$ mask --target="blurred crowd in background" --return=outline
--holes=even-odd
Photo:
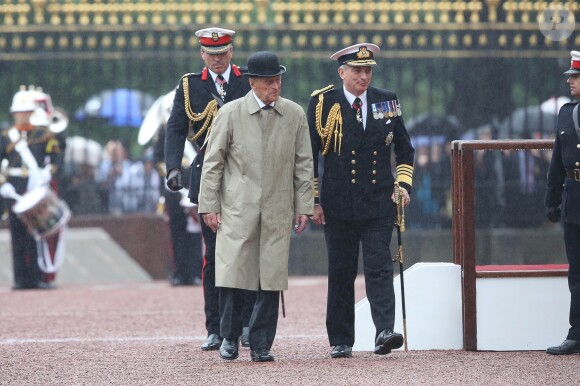
[[[61,191],[61,196],[69,205],[74,214],[79,215],[108,213],[118,215],[133,213],[156,213],[161,191],[162,183],[155,166],[152,147],[144,148],[140,157],[130,158],[125,144],[117,140],[111,140],[103,146],[94,141],[81,137],[72,137],[67,139],[67,145],[62,175],[60,179]]]

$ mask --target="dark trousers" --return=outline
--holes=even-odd
[[[270,349],[273,343],[277,327],[280,291],[265,291],[260,289],[256,292],[233,288],[221,287],[220,292],[221,336],[229,340],[237,340],[242,333],[243,321],[243,309],[250,299],[256,298],[249,322],[249,329],[250,347],[252,350],[261,349]]]
[[[565,246],[567,257],[569,264],[568,281],[571,297],[569,320],[571,327],[568,332],[567,339],[580,341],[580,224],[567,223],[563,223]]]
[[[330,346],[342,344],[353,346],[355,338],[354,330],[355,314],[354,310],[355,302],[354,282],[357,276],[359,249],[362,243],[363,260],[366,294],[370,305],[372,318],[376,329],[376,335],[384,329],[393,329],[395,314],[395,301],[393,283],[393,264],[389,248],[391,239],[395,216],[395,209],[385,217],[361,221],[344,220],[326,216],[326,224],[324,228],[328,254],[328,288],[326,325]]]
[[[10,210],[9,218],[12,246],[12,254],[14,278],[14,286],[17,288],[37,288],[42,278],[42,274],[37,261],[37,253],[36,242],[32,236],[28,231],[24,223],[18,219],[14,213]]]
[[[203,262],[202,278],[204,293],[204,299],[205,303],[204,308],[206,319],[206,327],[208,334],[216,334],[220,335],[220,289],[215,286],[215,257],[216,235],[202,220],[201,222],[203,238],[205,245],[205,252]],[[240,314],[243,326],[249,326],[250,319],[256,298],[256,291],[245,291],[247,292],[243,297],[241,304]]]
[[[205,223],[204,221],[201,221],[202,231],[205,247],[205,252],[203,262],[202,279],[204,294],[204,308],[206,320],[206,327],[208,334],[220,334],[219,294],[219,290],[215,285],[215,257],[216,235]]]
[[[174,263],[173,277],[186,284],[193,283],[195,277],[202,277],[202,241],[201,234],[197,233],[192,233],[187,231],[188,215],[185,211],[185,208],[180,204],[181,194],[172,192],[165,192],[165,203],[169,218],[171,242],[172,246]]]

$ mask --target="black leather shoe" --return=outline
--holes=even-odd
[[[170,282],[172,286],[200,286],[202,285],[202,281],[200,278],[196,277],[188,278],[186,279],[178,277],[173,277]]]
[[[249,327],[243,327],[241,338],[241,343],[242,347],[250,347],[249,332]]]
[[[251,350],[251,358],[252,362],[267,362],[274,361],[274,357],[269,350],[265,349],[258,349],[256,350]]]
[[[552,355],[561,355],[580,354],[580,341],[566,339],[562,344],[558,346],[550,347],[545,352]]]
[[[46,289],[51,290],[49,289],[54,289],[56,288],[56,284],[52,282],[47,282],[49,283],[43,282],[42,281],[38,283],[36,288],[41,289]]]
[[[219,349],[221,345],[223,340],[219,335],[215,334],[210,334],[204,343],[202,344],[201,349],[205,351],[213,350],[217,350]]]
[[[12,286],[12,290],[20,290],[31,289],[35,288],[35,287],[28,284],[20,283],[21,282],[17,282]]]
[[[237,358],[238,356],[238,344],[239,338],[234,340],[223,339],[222,343],[219,350],[219,354],[222,359],[229,360],[233,360]]]
[[[12,290],[17,290],[38,289],[55,289],[56,285],[53,282],[47,283],[40,281],[39,282],[33,283],[21,284],[23,283],[15,283],[12,288]]]
[[[333,349],[330,354],[332,358],[348,358],[352,356],[352,349],[349,345],[339,344],[341,345],[336,345]]]
[[[379,333],[375,341],[375,346],[374,353],[380,355],[385,355],[390,353],[392,349],[397,349],[403,346],[404,340],[402,335],[398,333],[385,329]]]

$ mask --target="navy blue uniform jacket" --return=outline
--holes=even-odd
[[[572,114],[574,107],[578,102],[573,102],[563,105],[559,112],[557,125],[555,142],[547,178],[547,187],[545,199],[545,207],[557,207],[561,205],[562,221],[571,223],[580,224],[580,183],[572,179],[566,177],[566,170],[580,169],[580,141],[575,129]]]
[[[397,95],[391,91],[370,87],[367,92],[367,115],[366,127],[364,131],[356,119],[356,114],[350,105],[341,87],[324,92],[324,99],[321,124],[326,125],[328,113],[335,103],[339,103],[343,122],[343,135],[339,149],[334,150],[334,141],[330,144],[330,148],[324,159],[324,165],[319,197],[315,197],[315,202],[321,204],[325,215],[347,220],[363,220],[387,216],[394,204],[391,198],[395,181],[391,164],[391,150],[393,146],[396,166],[407,165],[407,173],[410,169],[411,177],[401,184],[410,194],[414,152],[402,116],[374,119],[371,107],[375,103],[397,100]],[[307,115],[313,150],[315,181],[319,181],[318,176],[318,162],[322,142],[316,128],[315,110],[320,98],[316,95],[310,99]]]

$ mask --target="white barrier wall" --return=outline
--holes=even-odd
[[[479,278],[476,282],[476,293],[477,349],[495,351],[544,350],[549,346],[560,344],[564,339],[569,328],[568,319],[570,296],[566,277],[539,277],[517,278]],[[450,263],[417,263],[404,272],[406,302],[408,346],[409,350],[461,350],[463,346],[461,267]],[[370,306],[366,298],[355,305],[355,338],[354,351],[373,351],[375,331],[370,312]],[[398,275],[394,281],[396,300],[395,331],[403,333],[400,288],[400,281]]]
[[[459,350],[463,348],[462,321],[461,266],[450,263],[418,263],[404,271],[406,313],[408,348],[412,350],[452,349]],[[374,351],[375,328],[370,313],[370,306],[366,298],[356,304],[355,311],[355,343],[353,347],[353,351]],[[396,276],[394,282],[396,301],[396,308],[395,331],[403,333],[400,288],[400,277]]]
[[[529,277],[525,278],[477,278],[476,300],[477,318],[477,350],[507,351],[520,350],[544,350],[549,346],[559,345],[565,338],[570,326],[568,320],[570,301],[570,295],[566,277]]]

